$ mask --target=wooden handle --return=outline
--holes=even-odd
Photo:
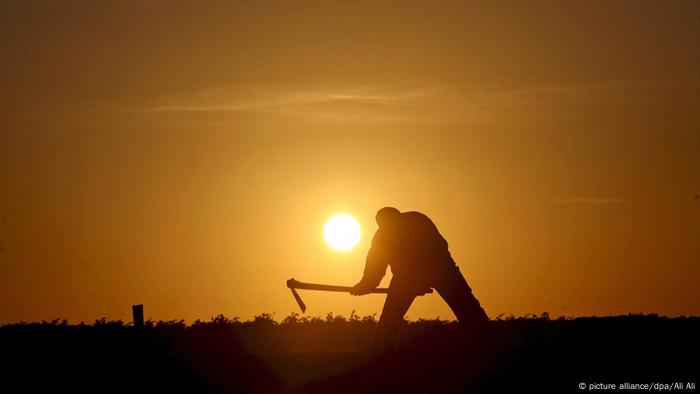
[[[319,284],[309,283],[300,282],[292,278],[287,281],[287,287],[293,289],[316,290],[322,291],[343,292],[348,292],[353,288],[350,286],[340,286]],[[368,293],[376,293],[387,294],[389,290],[388,288],[375,288]]]

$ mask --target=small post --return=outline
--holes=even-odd
[[[144,327],[144,322],[143,307],[142,303],[137,305],[132,305],[133,320],[134,328],[137,329],[143,329]]]

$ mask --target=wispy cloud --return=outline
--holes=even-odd
[[[537,85],[507,84],[487,86],[457,87],[439,83],[416,82],[372,85],[327,84],[285,85],[237,85],[205,90],[194,93],[160,98],[148,106],[129,109],[142,111],[167,113],[190,112],[247,113],[290,116],[312,121],[355,122],[412,122],[443,123],[458,119],[462,120],[479,117],[495,110],[500,117],[504,108],[530,110],[534,107],[548,105],[565,96],[593,94],[600,92],[654,88],[667,85],[673,82],[661,81],[611,81],[591,84],[541,84]]]
[[[418,86],[378,85],[354,87],[321,85],[295,86],[264,86],[236,86],[202,91],[192,95],[168,97],[153,105],[138,110],[157,112],[217,112],[279,114],[314,119],[345,119],[398,120],[412,118],[409,110],[420,108],[442,106],[455,99],[455,94],[449,88],[442,86]]]
[[[645,200],[641,198],[630,198],[608,197],[574,197],[572,198],[551,198],[546,200],[554,203],[563,204],[612,204],[633,203],[637,203]]]

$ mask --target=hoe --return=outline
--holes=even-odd
[[[296,289],[340,292],[347,292],[349,293],[352,288],[351,286],[342,286],[319,284],[300,282],[293,278],[288,280],[287,281],[287,287],[290,288],[292,293],[302,312],[305,312],[306,306],[297,292]],[[368,293],[388,294],[389,289],[387,288],[375,288]],[[432,289],[427,292],[432,294]]]

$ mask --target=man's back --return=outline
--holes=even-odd
[[[391,225],[378,229],[373,240],[372,248],[383,255],[391,269],[394,277],[412,277],[421,277],[428,280],[450,268],[455,266],[450,256],[447,243],[431,220],[425,215],[419,212],[411,211],[399,214]]]

